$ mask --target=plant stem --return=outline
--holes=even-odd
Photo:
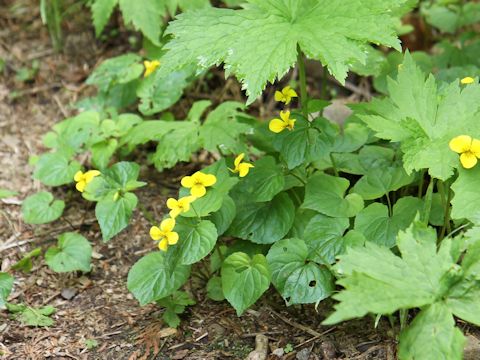
[[[400,309],[399,311],[400,325],[400,329],[402,330],[406,328],[408,316],[408,309]]]
[[[339,174],[336,164],[335,160],[332,153],[329,154],[332,165],[333,170],[335,175],[336,176],[337,176],[338,178]]]
[[[422,222],[426,225],[428,225],[431,209],[432,204],[433,190],[435,183],[436,179],[432,177],[429,184],[425,197],[425,202],[423,210],[421,216],[421,222]]]
[[[420,176],[420,181],[418,191],[418,196],[416,197],[420,198],[422,197],[423,191],[424,180],[425,174],[425,170],[422,170]]]
[[[386,198],[388,207],[389,217],[392,217],[393,213],[392,203],[391,202],[389,192],[386,193]]]
[[[442,181],[438,181],[437,186],[439,192],[441,197],[442,205],[444,212],[444,222],[440,233],[439,240],[443,240],[446,232],[449,233],[451,232],[450,223],[450,209],[451,193],[448,181],[445,183]]]
[[[303,52],[301,50],[299,45],[297,45],[297,59],[299,74],[300,85],[301,107],[303,116],[308,120],[308,99],[306,81],[306,76],[304,56]]]

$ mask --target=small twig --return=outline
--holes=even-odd
[[[332,327],[323,332],[318,336],[315,336],[293,347],[295,348],[299,348],[311,342],[316,340],[322,336],[323,336],[335,330],[336,328],[337,327]]]
[[[205,332],[205,333],[194,340],[196,342],[197,342],[206,337],[207,335],[208,337],[208,332]]]
[[[289,319],[278,313],[272,309],[268,310],[286,323],[311,335],[315,337],[319,337],[323,335],[320,333],[306,326],[293,321]]]
[[[68,118],[69,116],[68,112],[67,112],[57,95],[56,94],[52,96],[54,100],[58,106],[62,114],[65,118]]]

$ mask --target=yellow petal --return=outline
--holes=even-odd
[[[471,77],[466,77],[460,80],[461,84],[465,85],[474,83],[475,79]]]
[[[74,176],[74,181],[78,182],[84,179],[84,175],[82,171],[77,171]]]
[[[144,77],[147,77],[153,73],[160,64],[161,63],[157,60],[150,61],[146,60],[147,61],[144,61],[145,70]]]
[[[466,135],[461,135],[454,138],[449,142],[449,146],[451,150],[458,153],[462,153],[470,150],[472,142],[472,138],[470,136]]]
[[[150,229],[149,233],[151,238],[154,240],[158,240],[162,238],[163,236],[163,232],[156,226],[152,226]]]
[[[174,209],[178,209],[179,207],[179,201],[173,198],[169,198],[166,203],[167,207],[168,208],[173,210]]]
[[[239,165],[239,177],[245,177],[249,172],[250,168],[252,168],[255,166],[249,163],[243,163]]]
[[[161,231],[165,233],[171,232],[174,229],[175,225],[175,220],[171,218],[167,218],[161,222],[160,227]]]
[[[286,110],[288,111],[281,111],[280,114],[280,118],[287,124],[290,119],[290,111]]]
[[[190,191],[191,195],[192,195],[198,198],[202,197],[206,194],[206,190],[205,186],[197,184],[193,186],[192,186]]]
[[[288,121],[288,125],[286,126],[289,131],[290,129],[290,131],[294,129],[294,124],[295,126],[296,119],[291,119]]]
[[[76,184],[76,189],[80,192],[84,192],[85,189],[87,184],[86,182],[82,180],[77,183]]]
[[[85,180],[87,184],[93,180],[93,178],[100,175],[100,171],[96,170],[91,170],[89,171],[88,171],[84,174],[85,178]]]
[[[460,155],[460,161],[463,167],[467,169],[473,168],[477,163],[477,158],[473,153],[469,152],[465,152]]]
[[[239,154],[235,159],[234,162],[235,168],[237,168],[239,164],[240,164],[244,157],[244,153]]]
[[[289,87],[287,94],[287,96],[291,97],[289,98],[298,97],[298,95],[295,90]]]
[[[183,211],[179,208],[175,208],[177,209],[172,209],[169,213],[170,217],[173,219],[174,219]]]
[[[190,188],[194,185],[194,178],[193,180],[192,176],[186,176],[181,179],[181,184],[183,187]]]
[[[217,179],[215,175],[211,174],[205,174],[204,178],[203,176],[202,184],[207,187],[213,186],[217,181]]]
[[[158,246],[161,251],[167,251],[168,247],[168,240],[165,238],[163,239],[159,242]]]
[[[284,130],[286,126],[284,122],[282,120],[278,119],[274,119],[270,121],[269,126],[269,130],[275,133],[279,133],[283,131]]]
[[[476,139],[473,139],[471,144],[470,151],[478,158],[480,158],[480,140]]]
[[[179,236],[177,232],[170,232],[166,234],[166,238],[168,242],[169,245],[173,245],[177,243],[179,239]]]
[[[280,102],[285,102],[286,100],[282,92],[278,91],[276,91],[274,97],[275,101]]]

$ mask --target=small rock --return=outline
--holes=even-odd
[[[311,350],[312,349],[305,348],[296,353],[296,359],[299,360],[308,360],[310,356]]]
[[[324,117],[332,122],[336,123],[340,125],[343,125],[346,119],[352,114],[352,110],[345,105],[341,100],[334,100],[331,105],[328,106],[324,109],[323,114]]]
[[[61,295],[62,297],[67,300],[71,300],[77,293],[77,290],[74,288],[64,288],[63,290],[62,288]]]
[[[284,354],[285,353],[283,348],[279,348],[275,349],[271,354],[274,355],[278,357],[282,357]]]
[[[268,337],[262,334],[258,334],[255,339],[255,350],[250,353],[246,359],[247,360],[264,360],[267,358],[268,350]]]
[[[480,340],[474,336],[472,335],[468,335],[467,338],[466,344],[464,350],[464,360],[476,360],[480,359]]]
[[[336,349],[334,344],[330,341],[326,340],[327,341],[323,341],[320,345],[320,353],[322,357],[322,359],[328,360],[332,360],[336,358]]]

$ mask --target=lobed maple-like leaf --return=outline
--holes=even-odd
[[[166,45],[167,53],[163,58],[161,71],[170,72],[188,64],[195,64],[201,70],[223,63],[228,74],[233,73],[241,81],[248,96],[248,104],[261,94],[267,83],[283,76],[296,62],[298,45],[308,58],[320,60],[336,78],[343,82],[352,63],[357,62],[364,63],[367,55],[363,47],[367,43],[381,44],[400,49],[400,44],[395,32],[399,12],[412,4],[410,0],[249,0],[240,10],[213,8],[206,8],[181,14],[168,27],[165,33],[173,35],[173,39]]]

